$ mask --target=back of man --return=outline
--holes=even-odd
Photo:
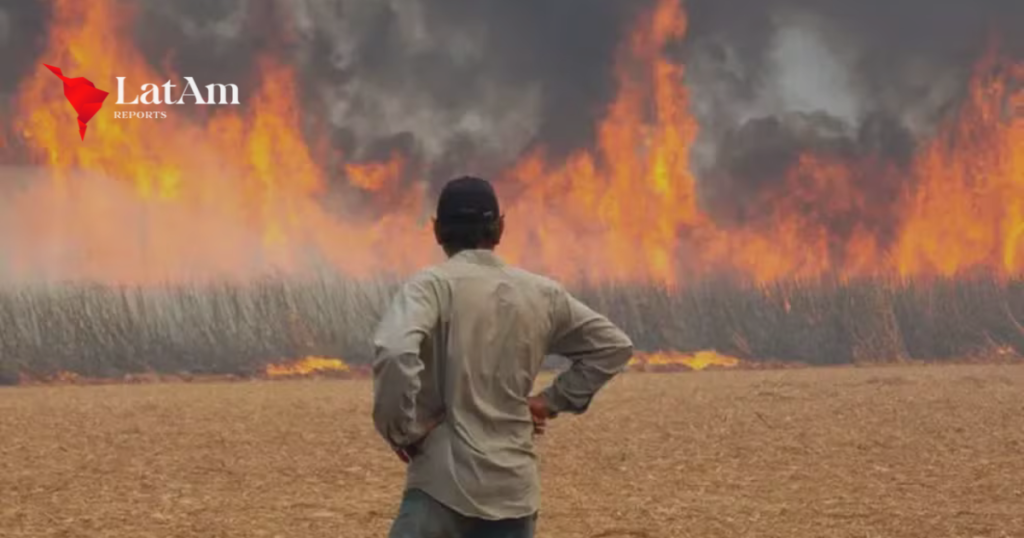
[[[583,413],[599,388],[621,370],[633,352],[630,340],[604,317],[583,305],[555,282],[504,264],[485,241],[481,248],[448,248],[449,260],[414,276],[396,295],[376,334],[374,422],[380,432],[409,462],[406,495],[391,534],[393,538],[481,536],[531,537],[539,503],[539,486],[534,449],[535,416],[531,412],[530,392],[546,354],[561,354],[575,361],[542,395],[543,416],[564,412]]]

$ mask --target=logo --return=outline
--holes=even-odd
[[[133,101],[125,103],[125,77],[117,77],[118,83],[118,105],[135,105],[140,103],[148,105],[156,104],[175,105],[185,104],[185,97],[193,97],[193,104],[204,105],[239,105],[239,91],[237,86],[233,84],[211,84],[206,86],[207,91],[205,101],[201,91],[192,77],[184,77],[186,84],[181,94],[175,100],[172,90],[177,87],[170,80],[160,86],[152,83],[144,84],[141,88],[144,94],[135,96]]]
[[[83,77],[71,78],[64,76],[60,68],[44,64],[47,68],[63,81],[64,95],[78,114],[78,122],[80,135],[83,142],[89,120],[100,110],[104,101],[109,93],[99,89],[90,81]]]
[[[239,105],[239,87],[234,84],[210,84],[205,87],[205,94],[192,77],[184,77],[185,85],[177,96],[173,91],[177,86],[169,80],[161,85],[146,83],[141,86],[141,95],[135,95],[133,101],[125,102],[125,77],[117,77],[117,97],[116,106],[147,105]],[[88,122],[98,113],[109,93],[96,87],[94,83],[83,77],[72,78],[64,76],[61,69],[47,64],[42,64],[63,81],[65,96],[78,114],[78,122],[81,139],[84,140]],[[116,110],[112,115],[118,119],[166,119],[168,115],[167,111],[150,109],[142,111],[130,111]]]

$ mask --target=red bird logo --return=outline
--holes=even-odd
[[[96,88],[94,84],[84,77],[70,78],[64,76],[60,68],[44,64],[47,68],[63,81],[65,96],[78,114],[78,121],[80,136],[83,141],[89,120],[101,109],[103,102],[110,93]]]

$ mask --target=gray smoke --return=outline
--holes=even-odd
[[[448,0],[441,2],[422,0],[365,1],[361,0],[192,0],[172,2],[149,0],[137,39],[155,64],[170,55],[177,71],[243,83],[258,55],[268,51],[299,67],[307,112],[329,122],[331,143],[349,162],[385,158],[396,151],[406,156],[420,175],[426,173],[434,182],[458,173],[495,174],[535,145],[542,145],[555,157],[593,144],[594,126],[617,90],[611,66],[616,50],[638,14],[652,5],[652,1],[584,0]]]
[[[554,158],[594,144],[594,127],[617,92],[613,62],[638,14],[653,7],[654,0],[119,0],[143,8],[135,28],[137,45],[159,70],[168,65],[180,74],[238,84],[247,92],[258,86],[251,79],[255,61],[267,52],[298,68],[312,147],[332,150],[317,157],[326,162],[374,160],[400,152],[412,165],[410,174],[436,182],[460,173],[496,174],[534,146],[544,146]],[[781,187],[783,174],[806,150],[841,159],[874,158],[887,171],[905,166],[916,145],[961,101],[972,66],[995,35],[1008,55],[1024,56],[1024,2],[1017,0],[691,0],[685,3],[690,21],[687,40],[672,49],[687,66],[687,80],[701,129],[694,160],[705,202],[721,219],[746,221],[765,193]],[[50,3],[42,1],[0,0],[0,92],[9,93],[32,65],[44,41]],[[343,185],[343,172],[335,169],[331,174]],[[863,181],[864,188],[875,188],[878,181]]]
[[[701,130],[694,157],[706,206],[724,222],[756,223],[759,217],[768,216],[764,204],[787,199],[787,173],[801,155],[814,154],[842,163],[858,163],[852,179],[858,196],[866,201],[839,215],[819,213],[815,206],[830,206],[826,191],[803,207],[809,217],[843,237],[854,221],[874,226],[876,236],[884,242],[900,219],[898,197],[912,177],[904,172],[917,144],[953,113],[963,98],[974,66],[992,43],[998,43],[1003,54],[1024,59],[1024,2],[1013,0],[691,0],[689,4],[690,32],[683,56]]]
[[[0,0],[0,76],[0,96],[14,91],[20,79],[28,73],[38,54],[46,44],[45,31],[49,14],[49,6],[45,3],[14,0]]]
[[[556,157],[593,144],[595,124],[616,92],[612,61],[639,13],[652,7],[653,0],[444,0],[395,0],[372,2],[357,0],[186,0],[171,2],[150,1],[137,38],[157,64],[171,52],[178,71],[245,82],[255,58],[268,50],[300,65],[308,112],[330,121],[332,142],[350,160],[374,160],[399,152],[415,165],[410,169],[437,182],[456,173],[495,174],[534,145],[543,145]],[[743,205],[782,185],[784,173],[796,157],[808,151],[840,159],[869,159],[897,169],[907,164],[917,141],[929,135],[962,99],[973,66],[996,36],[1005,54],[1024,56],[1024,2],[1009,0],[690,0],[686,5],[691,25],[681,53],[701,130],[694,159],[706,204],[722,219],[757,213]],[[878,182],[864,181],[865,190]]]

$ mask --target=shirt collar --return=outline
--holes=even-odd
[[[482,249],[470,249],[461,251],[453,256],[451,259],[473,264],[479,265],[499,267],[505,264],[492,250]]]

